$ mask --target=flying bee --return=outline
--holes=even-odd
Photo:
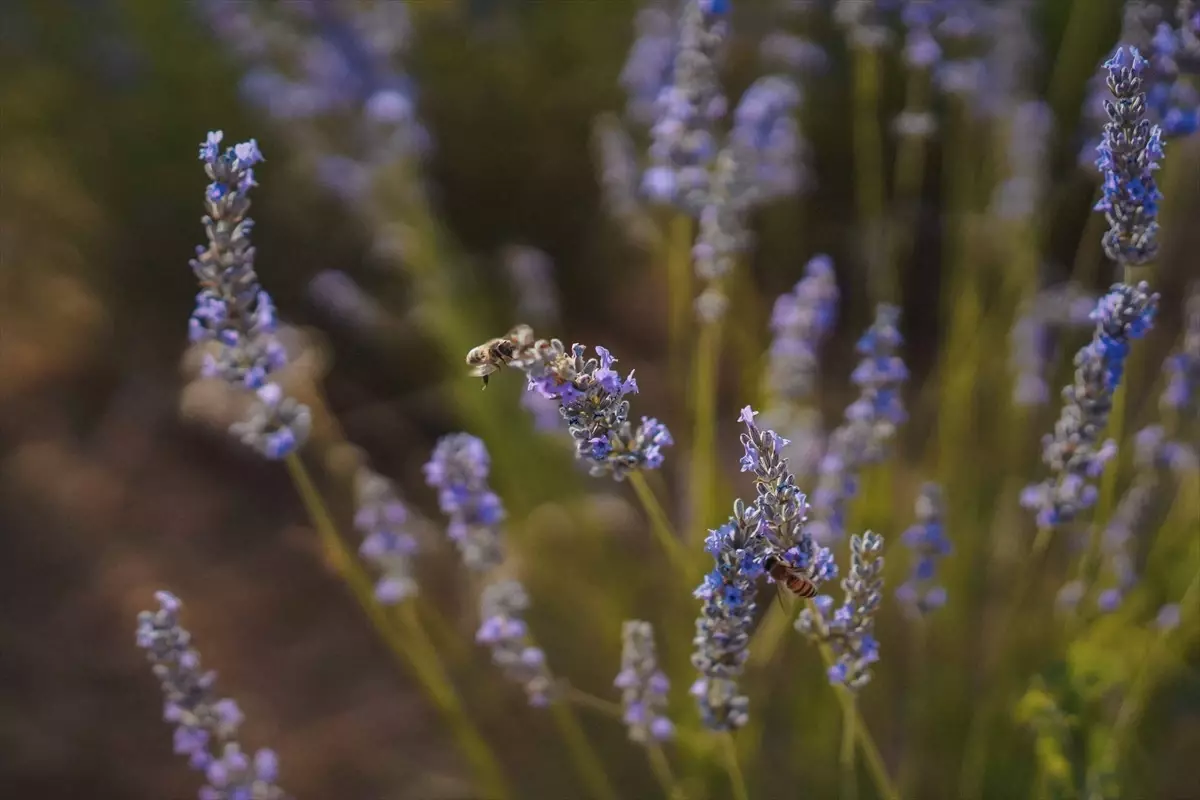
[[[466,356],[466,363],[471,367],[470,376],[482,378],[485,390],[491,375],[510,363],[520,351],[527,348],[533,344],[533,332],[530,326],[521,324],[516,326],[503,337],[494,338],[483,344],[471,349]]]
[[[763,561],[763,567],[769,576],[799,598],[811,598],[817,595],[817,587],[808,577],[782,560],[773,555],[767,555]]]

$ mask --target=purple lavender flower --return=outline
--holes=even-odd
[[[716,154],[716,144],[712,129],[715,122],[724,116],[727,104],[717,76],[716,61],[727,32],[725,0],[686,0],[679,20],[670,82],[657,96],[656,120],[651,130],[650,166],[643,175],[642,192],[653,201],[675,205],[690,213],[697,213],[708,190],[709,166]]]
[[[770,350],[767,374],[768,385],[773,398],[778,402],[795,403],[809,400],[819,374],[817,350],[832,331],[836,318],[839,293],[832,260],[828,255],[820,254],[813,257],[805,267],[805,277],[797,283],[791,292],[780,296],[775,303],[770,321],[770,327],[774,336]]]
[[[251,759],[241,751],[237,736],[243,716],[234,700],[218,698],[214,693],[216,673],[202,670],[199,653],[190,647],[191,635],[180,624],[178,618],[181,602],[168,592],[160,591],[155,596],[159,603],[157,612],[143,611],[138,616],[137,645],[146,652],[154,674],[160,681],[164,696],[164,720],[175,725],[174,744],[176,753],[188,756],[191,767],[206,774],[207,784],[199,791],[200,800],[283,800],[285,793],[276,783],[278,776],[278,761],[272,750],[259,750]]]
[[[1179,626],[1181,619],[1181,606],[1175,602],[1161,607],[1156,617],[1155,623],[1157,628],[1162,631],[1169,631],[1173,630]]]
[[[759,47],[759,54],[762,60],[768,64],[806,75],[815,75],[823,73],[828,70],[829,58],[825,50],[817,43],[809,39],[778,31],[774,31],[763,37]]]
[[[1158,294],[1149,295],[1147,283],[1143,282],[1135,287],[1117,283],[1099,302],[1092,316],[1097,325],[1092,341],[1077,353],[1074,384],[1063,390],[1064,406],[1053,433],[1043,438],[1043,461],[1051,470],[1053,476],[1024,490],[1021,501],[1023,506],[1036,512],[1039,526],[1051,528],[1070,521],[1095,502],[1096,490],[1091,483],[1103,472],[1104,464],[1115,451],[1115,445],[1101,445],[1099,435],[1106,425],[1111,411],[1113,394],[1119,384],[1132,340],[1139,338],[1149,329],[1157,308]]]
[[[795,629],[815,643],[829,645],[836,659],[828,671],[829,682],[857,691],[870,682],[870,665],[879,660],[879,646],[873,635],[875,617],[882,600],[883,573],[884,560],[882,556],[883,538],[869,531],[860,536],[851,536],[851,569],[842,584],[845,595],[844,605],[834,610],[831,596],[821,595],[814,599],[812,608],[803,609],[795,624]]]
[[[197,255],[189,263],[201,287],[189,325],[189,337],[193,343],[210,343],[216,352],[206,354],[202,373],[257,392],[258,401],[247,420],[234,426],[232,433],[269,459],[280,459],[294,452],[306,439],[312,422],[307,408],[284,396],[279,386],[269,381],[270,375],[286,364],[287,354],[276,336],[277,322],[272,301],[260,285],[254,267],[255,250],[249,241],[254,222],[247,215],[250,207],[249,190],[256,185],[253,167],[264,159],[254,139],[221,151],[222,132],[214,131],[200,144],[200,158],[211,181],[205,192],[206,214],[203,219],[209,246],[197,248]]]
[[[1162,130],[1146,118],[1143,73],[1147,64],[1136,48],[1130,48],[1128,59],[1121,47],[1104,65],[1107,72],[1107,85],[1115,100],[1104,103],[1110,121],[1105,126],[1096,164],[1103,176],[1103,196],[1094,208],[1104,212],[1110,227],[1103,237],[1103,246],[1108,257],[1122,267],[1143,265],[1154,259],[1158,245],[1158,210],[1161,199],[1153,174],[1163,156]]]
[[[928,483],[923,486],[916,504],[917,523],[904,532],[902,539],[912,552],[915,560],[909,580],[896,591],[897,598],[915,615],[923,616],[943,606],[946,601],[946,589],[935,582],[937,562],[951,552],[951,544],[944,531],[942,494],[939,485]]]
[[[764,574],[763,560],[772,555],[816,584],[836,577],[836,566],[828,550],[817,546],[805,525],[807,504],[780,452],[787,442],[772,431],[760,429],[754,422],[755,411],[746,406],[738,418],[748,428],[741,438],[744,449],[741,470],[754,472],[757,495],[755,503],[748,507],[740,499],[735,502],[731,519],[706,537],[705,548],[716,564],[693,594],[703,601],[701,614],[697,620],[692,663],[701,674],[690,691],[697,698],[704,724],[713,730],[732,730],[742,727],[748,719],[748,699],[738,691],[738,680],[748,654],[749,637],[753,626],[757,579]]]
[[[900,312],[898,307],[882,304],[878,307],[875,322],[858,343],[858,351],[863,358],[850,377],[861,389],[860,396],[845,411],[845,422],[831,434],[826,452],[819,466],[820,477],[813,498],[814,511],[813,534],[819,542],[827,545],[844,537],[846,504],[857,492],[859,475],[863,467],[880,462],[884,457],[898,425],[907,419],[899,389],[909,375],[903,361],[896,353],[903,340],[897,326]]]
[[[357,509],[354,520],[355,527],[364,537],[358,552],[379,569],[381,576],[376,585],[375,596],[381,603],[392,604],[400,602],[417,593],[417,585],[413,575],[411,558],[418,548],[416,538],[405,529],[410,514],[398,497],[391,482],[363,466],[355,477],[355,489]]]
[[[530,705],[537,707],[545,706],[552,701],[554,683],[545,662],[545,653],[534,645],[522,616],[530,603],[521,582],[510,580],[502,580],[485,586],[481,596],[481,624],[476,634],[476,641],[490,648],[493,661],[509,679],[524,686]]]
[[[631,620],[624,622],[622,630],[622,667],[613,684],[622,691],[622,702],[625,710],[624,719],[632,741],[643,743],[667,741],[674,736],[674,726],[666,715],[667,697],[670,682],[658,666],[652,624],[643,621]]]
[[[804,189],[808,180],[803,157],[807,146],[801,135],[794,115],[803,98],[798,86],[788,78],[777,75],[769,75],[758,79],[744,92],[735,110],[730,140],[736,147],[753,156],[745,167],[751,172],[749,182],[753,189],[752,202],[757,205]]]
[[[630,404],[626,396],[638,392],[637,383],[632,372],[623,378],[612,367],[617,361],[605,347],[595,347],[596,357],[587,358],[585,345],[573,344],[569,354],[559,339],[521,344],[509,364],[525,372],[529,390],[535,390],[544,397],[558,400],[561,414],[575,443],[577,458],[589,464],[589,473],[594,476],[610,475],[616,480],[623,480],[630,471],[641,469],[657,469],[663,462],[663,448],[673,444],[669,430],[655,419],[644,417],[636,429],[629,419]]]
[[[467,568],[473,571],[487,573],[502,563],[501,526],[505,518],[505,512],[499,497],[489,488],[487,480],[490,469],[490,457],[481,439],[464,433],[443,436],[438,442],[424,471],[428,485],[438,490],[439,508],[449,519],[447,534],[457,546]]]
[[[628,96],[626,114],[631,121],[648,126],[654,123],[659,97],[670,85],[676,54],[676,39],[675,22],[667,9],[658,5],[648,5],[638,11],[635,20],[636,37],[620,76],[620,82]]]
[[[758,506],[746,507],[740,499],[735,502],[733,515],[727,523],[709,533],[704,547],[714,558],[716,564],[693,594],[702,601],[701,613],[696,622],[695,649],[691,661],[700,674],[690,690],[698,702],[703,724],[710,729],[722,731],[735,730],[748,722],[748,698],[738,692],[738,681],[747,658],[750,635],[754,627],[756,582],[763,573],[762,560],[767,554],[766,539],[759,533]]]

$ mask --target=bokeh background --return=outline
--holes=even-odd
[[[136,614],[160,587],[177,593],[205,660],[247,713],[243,741],[279,750],[286,787],[297,797],[458,799],[477,797],[452,740],[411,676],[394,662],[327,561],[285,471],[224,435],[240,407],[223,387],[196,380],[185,331],[196,288],[186,261],[200,240],[204,177],[194,149],[207,131],[222,128],[233,142],[256,137],[265,155],[254,200],[258,270],[288,324],[290,387],[314,406],[315,430],[307,453],[343,520],[350,514],[349,477],[365,457],[434,521],[437,507],[419,472],[439,434],[460,429],[482,435],[493,449],[496,485],[509,508],[513,557],[534,599],[530,622],[559,674],[614,701],[622,619],[636,616],[690,631],[695,601],[677,595],[629,487],[577,474],[559,438],[534,430],[513,376],[501,375],[482,396],[440,341],[447,328],[405,267],[431,228],[439,245],[432,269],[445,273],[462,340],[473,343],[517,323],[518,291],[505,270],[514,246],[536,246],[552,261],[553,336],[610,347],[641,379],[635,410],[687,430],[687,388],[667,370],[665,278],[655,249],[607,210],[592,136],[596,119],[626,107],[619,76],[635,35],[633,0],[416,0],[408,3],[413,30],[402,60],[431,146],[416,163],[435,223],[397,218],[391,239],[343,198],[287,124],[245,97],[246,67],[197,7],[181,0],[5,0],[0,6],[0,587],[0,794],[17,797],[113,799],[192,796],[199,781],[173,753],[157,686],[132,638]],[[854,341],[871,317],[853,177],[851,74],[842,33],[821,15],[806,33],[827,49],[825,70],[796,74],[806,96],[798,118],[810,148],[811,189],[758,210],[721,372],[718,450],[728,498],[753,490],[737,470],[736,408],[758,399],[771,303],[794,284],[813,253],[833,255],[843,296],[836,335],[824,351],[821,405],[835,422],[853,390],[846,380]],[[893,774],[904,760],[922,763],[912,797],[956,797],[966,717],[987,652],[986,620],[1003,603],[1029,537],[1020,514],[976,505],[968,519],[1012,531],[1009,561],[989,562],[983,527],[953,530],[949,607],[929,632],[930,659],[914,669],[904,615],[886,609],[880,624],[885,656],[862,707]],[[1078,164],[1087,84],[1123,29],[1119,0],[1051,0],[1029,4],[1038,51],[1030,63],[1030,91],[1054,103],[1038,261],[1031,279],[1047,286],[1074,277],[1093,294],[1110,280],[1097,240],[1080,251],[1097,177]],[[912,424],[902,430],[892,468],[894,501],[875,515],[885,536],[907,528],[939,416],[927,397],[944,398],[946,191],[949,171],[988,157],[982,136],[954,157],[935,134],[920,202],[905,219],[915,238],[901,273]],[[431,531],[419,564],[422,592],[459,636],[439,643],[457,687],[524,798],[585,797],[552,723],[497,674],[473,641],[476,604],[452,548]],[[753,797],[836,797],[837,711],[810,646],[792,636],[746,683],[766,726],[760,760],[746,766]],[[1200,752],[1200,654],[1194,616],[1149,690],[1121,797],[1200,799],[1190,755]],[[1153,409],[1157,364],[1177,339],[1188,280],[1200,278],[1200,146],[1194,137],[1172,140],[1161,257],[1153,275],[1163,300],[1159,323],[1133,373],[1132,407]],[[1196,568],[1197,477],[1180,478],[1184,503],[1140,602],[1104,637],[1131,652],[1114,679],[1119,694],[1157,605],[1178,600]],[[1051,613],[1071,552],[1053,555],[1010,667],[1017,696],[1037,671],[1053,676],[1069,653]],[[763,37],[792,20],[782,0],[737,0],[721,77],[731,99],[773,66],[759,54]],[[623,798],[657,796],[646,763],[617,722],[584,714],[585,728]],[[1036,735],[1009,720],[1000,725],[986,796],[1033,796]],[[997,431],[983,411],[959,440],[961,461],[987,472],[1006,436],[1029,441],[1028,479],[1040,477],[1035,444],[1053,422],[1054,404],[1019,427]],[[980,275],[1004,269],[1006,235],[982,210],[972,217],[973,256],[957,266]],[[686,518],[686,448],[677,447],[655,484],[678,520]],[[904,102],[904,73],[885,68],[879,115],[885,130]],[[1004,405],[1010,389],[983,378],[954,402]],[[1069,356],[1087,337],[1075,330],[1059,341],[1051,387],[1070,379]],[[1007,337],[974,351],[987,370],[1005,372]],[[696,768],[693,791],[729,797],[719,772]],[[907,716],[915,695],[924,711],[915,735]],[[258,3],[261,14],[287,14],[286,3]]]

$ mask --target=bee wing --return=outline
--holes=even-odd
[[[470,377],[485,377],[490,374],[493,370],[489,364],[482,364],[472,368],[469,372]]]

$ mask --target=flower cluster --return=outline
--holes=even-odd
[[[734,268],[737,257],[749,248],[752,238],[745,219],[753,189],[741,157],[747,154],[739,148],[727,147],[718,154],[704,205],[700,212],[697,237],[692,252],[695,273],[705,287],[695,301],[697,316],[705,324],[715,323],[723,317],[728,302],[722,288],[722,281]]]
[[[769,75],[758,79],[747,88],[735,109],[730,141],[735,148],[752,156],[746,170],[751,173],[748,180],[753,192],[752,203],[759,204],[794,193],[804,188],[808,180],[805,170],[804,153],[807,145],[801,135],[794,115],[802,100],[801,90],[791,79],[778,75]]]
[[[490,457],[481,439],[464,433],[443,436],[437,443],[430,460],[423,468],[427,484],[437,490],[440,510],[449,518],[447,534],[457,547],[466,567],[474,572],[487,573],[504,562],[501,544],[501,525],[506,516],[500,499],[489,487]]]
[[[726,16],[729,0],[686,0],[679,21],[670,83],[661,90],[656,100],[656,120],[651,130],[652,143],[649,153],[651,164],[643,176],[643,191],[652,201],[674,204],[691,213],[698,212],[708,192],[709,165],[717,153],[713,129],[714,123],[725,115],[727,103],[718,80],[716,61],[727,32]]]
[[[1103,237],[1104,253],[1120,266],[1139,266],[1154,260],[1158,246],[1158,211],[1161,195],[1153,174],[1163,156],[1162,130],[1146,118],[1146,99],[1142,74],[1147,64],[1136,48],[1131,48],[1127,59],[1124,49],[1120,48],[1104,65],[1107,72],[1107,86],[1115,99],[1104,104],[1110,120],[1105,126],[1096,164],[1103,176],[1102,196],[1095,208],[1105,213],[1110,228]]]
[[[410,513],[398,497],[391,482],[366,467],[361,467],[355,477],[356,512],[353,525],[364,536],[358,552],[379,569],[381,576],[376,585],[375,596],[383,604],[397,603],[417,593],[417,585],[413,576],[411,557],[418,550],[416,538],[405,529]]]
[[[1168,384],[1162,397],[1162,404],[1176,412],[1184,423],[1191,423],[1200,418],[1200,283],[1192,289],[1186,304],[1182,346],[1166,360],[1164,368],[1168,376]]]
[[[842,606],[834,610],[832,596],[821,595],[814,599],[812,607],[803,610],[795,623],[795,629],[815,643],[830,646],[836,661],[828,670],[829,681],[856,691],[870,681],[870,665],[879,660],[878,644],[873,635],[875,615],[882,600],[883,572],[884,560],[882,556],[883,538],[869,530],[861,536],[853,535],[851,539],[851,568],[842,582],[845,598]]]
[[[476,633],[476,641],[490,648],[493,661],[509,679],[523,686],[531,705],[539,707],[550,703],[554,684],[545,662],[545,653],[532,643],[523,615],[530,604],[522,583],[511,580],[503,580],[485,586],[481,596],[481,612],[482,622]]]
[[[701,674],[690,691],[697,698],[704,724],[713,730],[731,730],[742,727],[748,719],[746,696],[739,693],[737,682],[748,654],[749,639],[754,620],[757,579],[764,574],[763,560],[770,555],[815,584],[835,578],[837,569],[828,550],[818,547],[805,527],[807,503],[781,453],[787,441],[753,423],[756,412],[746,406],[738,418],[748,428],[741,438],[744,450],[740,469],[755,473],[757,500],[748,507],[739,498],[727,523],[709,533],[704,545],[716,564],[694,593],[703,603],[697,622],[692,663]]]
[[[456,433],[440,438],[424,471],[427,483],[438,491],[440,509],[449,519],[447,534],[455,543],[467,568],[482,575],[488,582],[480,596],[480,626],[476,633],[476,641],[490,648],[493,661],[508,678],[523,685],[531,705],[542,706],[550,702],[553,682],[542,650],[534,645],[523,617],[530,601],[520,581],[503,578],[500,573],[504,557],[501,536],[505,512],[499,498],[489,487],[490,457],[482,441],[468,434]]]
[[[775,401],[791,403],[807,401],[812,394],[819,372],[817,350],[832,331],[836,318],[839,295],[832,258],[820,253],[811,259],[805,267],[805,277],[795,285],[792,291],[776,299],[770,320],[770,328],[774,335],[769,353],[767,376],[770,393]]]
[[[648,5],[639,10],[635,19],[636,38],[620,75],[620,82],[627,94],[626,116],[632,121],[647,126],[654,124],[660,94],[670,86],[676,52],[676,40],[675,21],[666,9],[657,5]]]
[[[1052,477],[1041,483],[1025,488],[1021,501],[1023,506],[1036,512],[1039,527],[1053,527],[1072,520],[1082,510],[1091,506],[1097,497],[1095,487],[1089,483],[1100,475],[1106,462],[1115,452],[1115,443],[1100,444],[1099,435],[1107,423],[1112,406],[1113,394],[1119,384],[1132,340],[1139,338],[1149,329],[1157,308],[1158,295],[1149,293],[1147,284],[1143,282],[1136,287],[1117,283],[1099,302],[1092,316],[1097,326],[1092,340],[1075,357],[1075,382],[1063,391],[1064,405],[1054,433],[1043,438],[1043,461],[1052,470]]]
[[[668,679],[658,667],[652,624],[644,621],[628,620],[622,626],[622,666],[613,684],[622,691],[624,718],[631,740],[641,743],[666,741],[674,736],[674,726],[666,715]]]
[[[369,189],[379,169],[425,154],[431,142],[415,115],[416,97],[411,81],[394,67],[409,44],[411,30],[406,3],[372,0],[352,4],[289,3],[268,9],[247,3],[234,4],[213,0],[202,0],[199,4],[211,27],[249,66],[241,85],[242,95],[272,116],[301,133],[299,144],[311,151],[318,179],[344,200],[357,203],[369,199]],[[339,137],[338,141],[351,143],[351,151],[333,152],[323,128],[331,121],[354,125],[354,135]]]
[[[705,542],[705,550],[714,557],[715,565],[693,594],[702,601],[701,613],[696,622],[695,649],[691,661],[700,674],[690,691],[697,700],[704,725],[713,730],[733,730],[744,726],[748,720],[748,698],[738,691],[738,681],[748,655],[748,647],[755,616],[756,581],[763,573],[762,561],[767,554],[765,538],[760,535],[757,506],[747,507],[740,499],[735,502],[733,515],[727,523],[710,532]]]
[[[935,582],[937,562],[950,553],[951,546],[944,530],[944,513],[941,488],[935,484],[928,483],[923,486],[915,506],[917,522],[903,533],[902,540],[911,550],[915,561],[909,580],[897,590],[896,597],[916,615],[925,615],[943,606],[947,600],[946,589]]]
[[[206,214],[203,218],[208,244],[198,248],[190,265],[201,288],[189,324],[190,341],[208,344],[216,350],[206,354],[202,373],[257,392],[258,400],[248,419],[235,426],[232,432],[267,458],[280,459],[295,451],[306,439],[312,422],[307,408],[284,396],[278,385],[269,381],[271,374],[286,364],[287,354],[276,336],[277,322],[272,301],[260,284],[254,268],[255,249],[249,241],[254,222],[247,216],[250,206],[249,191],[255,184],[253,167],[263,159],[254,139],[222,150],[223,132],[210,132],[200,147],[199,156],[211,181],[205,192]]]
[[[850,377],[860,388],[860,395],[845,411],[845,422],[831,434],[828,446],[819,466],[820,475],[814,497],[814,515],[813,532],[819,542],[828,543],[841,539],[845,532],[845,505],[857,493],[860,469],[884,459],[887,445],[906,416],[899,389],[908,376],[907,368],[897,352],[903,340],[897,326],[900,312],[896,306],[881,304],[877,310],[875,322],[858,343],[857,349],[862,359]]]
[[[587,347],[575,343],[568,352],[559,339],[519,342],[510,365],[526,373],[529,389],[558,401],[559,410],[575,443],[577,458],[589,463],[589,473],[594,476],[610,475],[616,480],[623,480],[629,472],[640,469],[657,469],[663,462],[662,448],[673,445],[668,429],[655,419],[644,417],[636,429],[629,419],[630,402],[625,397],[638,391],[632,370],[624,379],[611,366],[617,361],[606,348],[596,347],[596,357],[585,357]]]
[[[137,646],[146,651],[154,674],[161,683],[164,696],[164,720],[175,725],[174,748],[177,754],[189,756],[191,767],[205,773],[208,782],[199,793],[200,800],[283,800],[285,793],[277,785],[278,761],[272,750],[257,750],[252,759],[243,753],[237,741],[237,735],[243,716],[234,700],[217,698],[214,690],[216,673],[202,670],[199,653],[191,647],[191,635],[179,623],[180,601],[168,592],[160,591],[155,596],[159,603],[158,611],[143,611],[138,615]]]

